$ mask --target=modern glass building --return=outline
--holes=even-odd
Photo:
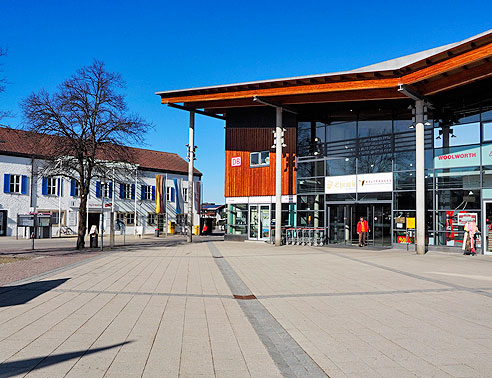
[[[486,253],[492,250],[492,242],[488,237],[492,222],[492,32],[488,31],[463,41],[351,71],[274,80],[161,92],[162,102],[208,115],[221,117],[226,120],[225,194],[228,211],[227,237],[231,239],[268,240],[274,228],[298,227],[323,229],[329,244],[357,244],[356,224],[361,215],[369,221],[369,244],[383,247],[416,245],[417,252],[422,253],[428,248],[461,248],[465,222],[475,220],[480,231],[479,246]]]

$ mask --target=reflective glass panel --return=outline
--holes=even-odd
[[[346,158],[330,159],[326,160],[326,176],[330,176],[349,175],[356,173],[356,161],[355,157],[344,157]]]
[[[326,129],[326,140],[329,142],[355,139],[357,135],[356,134],[356,122],[350,122],[348,123],[344,123],[332,125],[328,125]]]
[[[478,122],[468,124],[449,126],[451,127],[440,127],[434,129],[434,148],[457,146],[463,145],[476,144],[480,143],[480,123]]]

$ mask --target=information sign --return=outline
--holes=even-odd
[[[415,229],[415,218],[413,217],[407,217],[406,220],[407,225],[407,229]]]
[[[234,167],[240,167],[241,165],[241,157],[233,157],[231,160],[231,166]]]
[[[478,221],[478,214],[476,213],[458,213],[458,225],[464,226],[467,222],[473,222],[477,223]]]
[[[18,215],[17,226],[20,227],[34,227],[34,215]]]

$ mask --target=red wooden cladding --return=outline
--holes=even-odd
[[[276,155],[271,147],[273,143],[273,128],[226,128],[225,174],[225,196],[230,197],[253,196],[271,196],[275,195],[275,169]],[[296,194],[296,128],[288,128],[285,133],[284,138],[284,142],[288,145],[283,149],[282,178],[282,195]],[[270,151],[270,161],[269,166],[250,168],[250,152],[258,152],[261,151]],[[232,158],[241,157],[241,166],[232,166]]]

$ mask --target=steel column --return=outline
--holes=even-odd
[[[424,134],[424,100],[417,100],[415,101],[416,141],[416,240],[416,250],[417,254],[422,255],[426,253],[425,230],[425,157]]]
[[[189,158],[188,171],[188,196],[187,200],[188,204],[188,214],[189,228],[187,240],[188,244],[192,242],[193,225],[193,181],[194,159],[194,134],[195,112],[190,110],[189,133],[188,158]]]
[[[281,210],[282,204],[281,200],[282,192],[282,139],[283,141],[282,135],[283,131],[282,124],[282,108],[277,106],[276,111],[276,146],[275,150],[276,154],[276,192],[275,225],[275,246],[281,246]]]

